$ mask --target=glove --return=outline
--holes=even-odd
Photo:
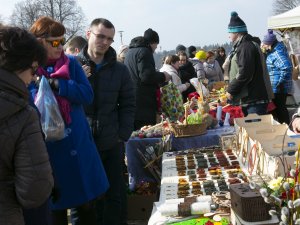
[[[59,83],[58,79],[54,78],[50,78],[49,77],[48,82],[50,86],[53,91],[57,91],[58,93],[59,89]]]
[[[48,78],[46,77],[47,80],[52,90],[58,92],[59,90],[59,83],[58,79],[54,78]],[[41,79],[39,76],[39,80],[38,78],[35,82],[36,87],[39,88],[39,84],[40,84]]]

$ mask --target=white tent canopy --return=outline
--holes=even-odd
[[[268,18],[268,28],[271,29],[280,29],[289,28],[300,27],[300,6],[297,7],[284,13]]]

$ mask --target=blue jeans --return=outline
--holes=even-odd
[[[249,105],[245,107],[245,106],[242,107],[242,111],[243,111],[245,118],[248,114],[255,113],[259,115],[263,115],[267,114],[267,107],[268,103],[263,103],[261,104],[257,104]]]

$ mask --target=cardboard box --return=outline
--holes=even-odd
[[[155,194],[146,196],[142,195],[129,195],[127,196],[128,206],[128,220],[147,220],[150,218],[154,202],[157,201],[157,195]]]
[[[275,121],[273,119],[271,115],[257,116],[250,113],[250,117],[238,118],[235,123],[238,133],[238,140],[239,144],[238,151],[236,151],[237,156],[242,168],[250,174],[265,174],[275,178],[279,175],[283,176],[285,170],[278,156],[282,157],[282,151],[285,155],[285,166],[294,167],[295,158],[294,154],[297,150],[300,143],[300,139],[290,137],[286,133],[289,127],[285,124],[279,124]]]

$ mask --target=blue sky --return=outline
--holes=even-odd
[[[229,42],[227,28],[230,18],[231,11],[236,11],[246,24],[250,34],[262,38],[267,30],[267,21],[268,17],[272,16],[272,5],[274,0],[178,0],[78,0],[78,4],[82,7],[83,11],[87,18],[88,24],[93,18],[102,17],[109,19],[115,26],[117,31],[123,30],[123,40],[124,44],[128,44],[132,38],[142,35],[146,29],[151,28],[158,32],[160,38],[160,42],[158,50],[174,50],[177,44],[201,46],[212,44],[220,44]],[[0,0],[0,15],[6,20],[11,14],[15,3],[20,0]],[[118,32],[116,32],[115,41],[113,45],[116,49],[121,45],[120,36]]]

